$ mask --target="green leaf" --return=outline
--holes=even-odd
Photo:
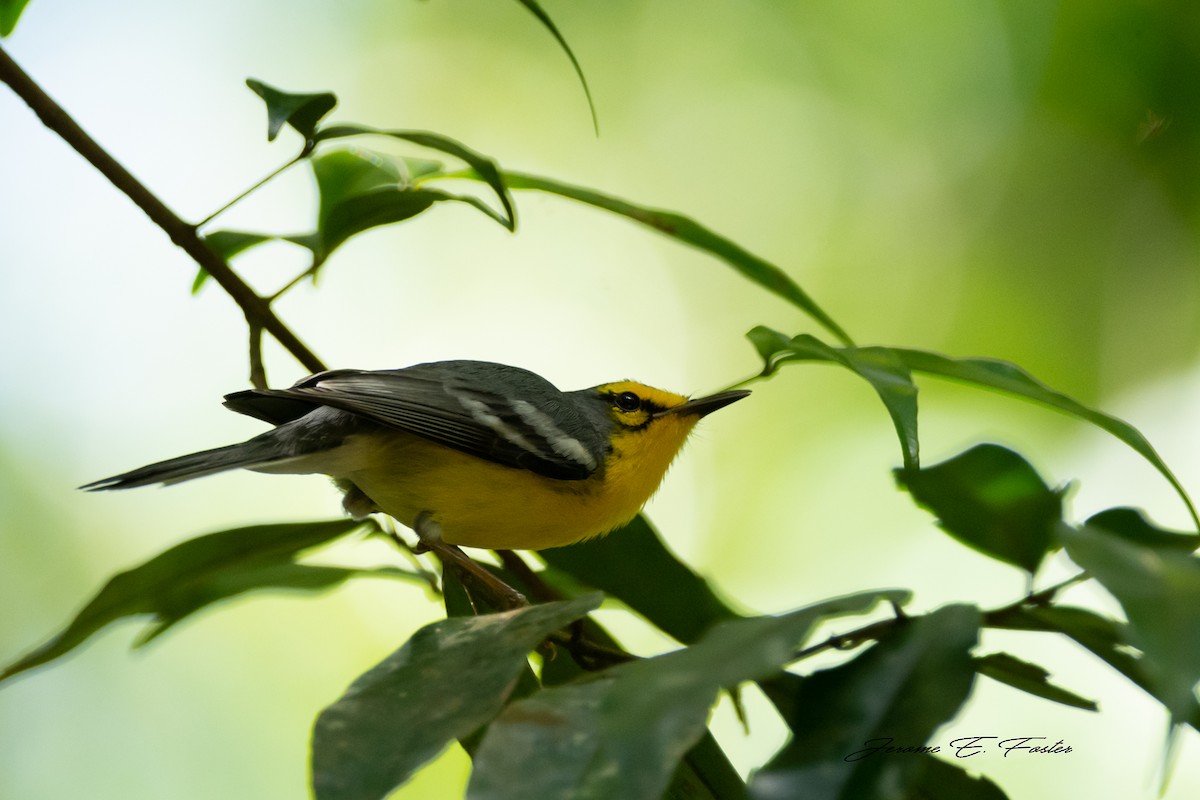
[[[890,414],[901,444],[905,468],[912,469],[919,467],[919,453],[917,387],[913,384],[909,370],[888,348],[878,347],[830,347],[806,333],[789,339],[770,329],[760,326],[750,331],[747,336],[765,361],[764,375],[774,372],[782,363],[794,361],[825,361],[841,365],[862,377],[875,389]]]
[[[510,221],[476,198],[429,188],[416,188],[406,160],[394,160],[380,154],[358,149],[340,149],[324,152],[311,160],[320,198],[316,233],[309,237],[286,237],[289,241],[311,247],[318,261],[323,261],[339,246],[351,237],[371,228],[409,219],[425,211],[437,201],[453,201],[466,203],[510,230]]]
[[[697,744],[687,753],[673,776],[664,798],[685,798],[689,800],[745,800],[748,796],[745,784],[710,731],[706,730]]]
[[[1092,574],[1121,604],[1129,621],[1129,641],[1144,652],[1143,667],[1150,686],[1171,712],[1175,721],[1186,721],[1195,709],[1195,687],[1200,680],[1200,560],[1171,548],[1154,548],[1136,545],[1106,530],[1085,525],[1078,529],[1061,524],[1059,534],[1071,559]]]
[[[444,163],[433,160],[401,156],[399,160],[406,166],[411,180],[415,182],[434,177],[436,177],[444,171]]]
[[[478,751],[468,791],[469,800],[525,800],[529,798],[660,798],[683,755],[705,734],[708,711],[720,688],[767,676],[794,658],[795,648],[818,621],[834,614],[861,613],[892,593],[871,592],[829,601],[778,617],[755,617],[722,622],[691,647],[664,655],[611,668],[589,680],[546,689],[507,707],[491,725]]]
[[[1007,653],[1000,652],[975,658],[975,665],[978,672],[1000,682],[1027,693],[1069,706],[1092,711],[1098,710],[1095,702],[1048,682],[1049,672],[1040,666],[1019,659]]]
[[[538,190],[562,196],[619,214],[672,238],[706,252],[724,261],[745,277],[803,310],[844,343],[852,344],[850,337],[823,309],[780,268],[745,250],[730,240],[685,216],[669,211],[641,206],[589,189],[524,173],[504,172],[507,185],[514,189]]]
[[[433,132],[374,128],[368,126],[347,124],[323,128],[316,133],[314,141],[327,141],[332,139],[363,135],[378,135],[406,141],[453,156],[468,164],[478,178],[488,184],[496,194],[503,208],[503,214],[496,217],[510,232],[516,229],[516,215],[507,183],[494,160],[451,138]]]
[[[1111,666],[1153,697],[1162,701],[1147,675],[1143,657],[1133,652],[1125,632],[1126,626],[1113,620],[1103,617],[1088,609],[1064,606],[1037,607],[1008,609],[1000,615],[989,615],[988,625],[995,628],[1030,631],[1051,631],[1064,634]],[[1200,704],[1193,700],[1185,717],[1191,726],[1200,730]]]
[[[237,255],[257,245],[276,239],[274,235],[253,232],[226,230],[220,230],[204,234],[202,238],[206,244],[220,256],[227,261]]]
[[[304,137],[306,141],[313,139],[318,122],[333,109],[338,101],[332,92],[308,93],[291,93],[275,88],[255,79],[247,79],[245,84],[266,103],[268,115],[268,141],[274,141],[284,124],[289,125]]]
[[[471,206],[504,227],[511,230],[507,219],[478,198],[470,195],[461,195],[440,190],[426,188],[418,191],[430,197],[435,201],[444,200],[461,202]]]
[[[273,588],[316,590],[327,588],[363,571],[299,565],[292,562],[303,551],[321,545],[363,527],[362,521],[340,520],[324,522],[254,526],[208,534],[179,544],[137,567],[114,576],[59,634],[0,673],[1,680],[65,655],[110,623],[126,617],[152,615],[151,625],[142,636],[141,644],[151,640],[186,617],[210,605],[251,590]]]
[[[446,619],[421,628],[406,644],[352,684],[343,696],[319,715],[314,728],[312,750],[312,779],[316,800],[358,800],[384,797],[455,739],[466,737],[498,714],[528,663],[528,653],[549,635],[596,608],[603,598],[595,594],[571,600],[527,607],[503,613]]]
[[[895,470],[898,483],[909,491],[917,503],[938,517],[939,525],[955,539],[989,556],[1034,573],[1053,543],[1054,526],[1061,520],[1062,494],[1049,489],[1031,465],[1015,452],[994,444],[983,444],[972,448],[948,460],[922,470]]]
[[[1200,535],[1169,531],[1159,528],[1148,521],[1140,510],[1121,507],[1101,511],[1089,518],[1086,522],[1088,526],[1102,528],[1118,535],[1132,543],[1154,548],[1165,548],[1185,553],[1195,551],[1200,545]]]
[[[239,231],[220,230],[201,236],[206,244],[226,261],[246,250],[258,245],[279,238],[273,235]],[[191,293],[196,294],[211,275],[201,266],[193,282]]]
[[[568,44],[552,20],[535,0],[516,0],[532,13],[551,34],[568,57],[580,82],[584,92],[592,118],[593,126],[597,136],[599,135],[598,118],[593,99],[582,68]]]
[[[922,772],[929,767],[912,753],[887,753],[875,748],[887,747],[922,748],[941,724],[955,715],[969,694],[976,676],[970,653],[977,640],[980,616],[976,608],[955,604],[907,621],[855,659],[840,666],[816,672],[796,683],[797,694],[792,704],[797,712],[787,720],[794,734],[788,745],[756,776],[750,787],[754,800],[792,799],[821,800],[914,796],[913,788],[928,782]]]
[[[309,233],[285,235],[278,237],[280,240],[288,242],[307,249],[315,254],[321,249],[321,239],[318,232],[314,231]]]
[[[680,642],[693,643],[715,623],[740,616],[720,599],[706,582],[668,550],[656,530],[640,515],[624,527],[608,535],[571,546],[540,551],[538,556],[554,569],[568,574],[585,584],[618,599]]]
[[[328,213],[324,218],[320,230],[322,241],[322,254],[327,257],[333,250],[351,237],[368,229],[409,219],[427,210],[439,197],[427,191],[386,188],[343,199],[337,205],[324,208]]]
[[[712,735],[707,732],[685,757],[673,777],[667,796],[697,800],[742,800],[745,796],[745,784]],[[540,676],[542,685],[551,686],[579,679],[592,673],[578,665],[567,649],[559,648],[553,656],[543,660]],[[453,571],[444,574],[444,598],[448,616],[462,616],[476,613]],[[615,649],[621,648],[607,631],[590,616],[572,625],[572,633],[579,633],[590,643]],[[519,576],[508,570],[495,568],[497,575],[511,586],[533,597],[533,588],[522,583]],[[485,726],[461,744],[473,755],[486,731]],[[536,687],[537,678],[528,683],[523,677],[512,697],[525,697],[533,691],[520,691],[525,686]],[[570,579],[566,576],[558,576],[565,581]]]
[[[611,680],[599,679],[589,682],[571,684],[544,690],[512,704],[493,721],[476,754],[466,800],[524,800],[532,797],[559,800],[578,797],[652,797],[662,793],[648,791],[638,795],[621,794],[616,788],[600,790],[593,786],[588,774],[592,764],[611,762],[601,751],[601,710],[612,686]],[[629,765],[621,764],[609,769],[614,779],[629,771]],[[666,773],[661,782],[665,786],[673,768],[672,764],[662,770]]]
[[[190,291],[192,295],[196,295],[211,276],[209,272],[202,266],[198,268],[198,269],[193,281]]]
[[[436,198],[407,186],[395,162],[377,154],[359,150],[345,149],[325,152],[310,160],[319,192],[317,234],[320,244],[317,252],[321,261],[349,238],[370,228],[411,218],[430,207]]]
[[[0,0],[0,37],[7,37],[12,33],[19,19],[29,0]]]
[[[910,349],[894,348],[894,352],[911,370],[1001,391],[1038,402],[1088,422],[1110,433],[1140,454],[1159,471],[1175,489],[1185,504],[1196,525],[1200,528],[1200,517],[1186,491],[1149,442],[1136,428],[1117,418],[1085,406],[1044,384],[1016,365],[1002,360],[979,358],[951,358],[940,354]]]
[[[447,617],[469,617],[478,615],[479,611],[474,607],[472,599],[455,569],[442,570],[442,598]]]
[[[1200,517],[1183,487],[1144,436],[1132,426],[1119,419],[1087,407],[1042,383],[1014,364],[996,359],[974,358],[957,359],[926,351],[903,348],[886,348],[895,359],[910,371],[929,374],[1011,394],[1043,404],[1088,422],[1110,433],[1140,454],[1166,478],[1182,499],[1199,529]],[[763,377],[772,374],[780,365],[796,359],[791,357],[793,339],[764,326],[757,326],[748,335],[765,363]],[[797,336],[794,340],[808,340],[812,337]]]
[[[920,763],[920,774],[915,780],[909,793],[903,796],[903,800],[1007,800],[1005,793],[985,776],[976,777],[969,774],[966,770],[930,755],[916,756]]]

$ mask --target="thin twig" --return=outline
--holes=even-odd
[[[1083,571],[1054,585],[1030,594],[1023,598],[1008,605],[984,612],[982,624],[987,625],[999,620],[1009,614],[1026,608],[1044,606],[1048,604],[1062,591],[1071,586],[1089,579],[1093,576]]]
[[[293,288],[306,278],[311,276],[315,276],[323,261],[314,254],[312,263],[301,272],[268,297],[268,302],[273,302],[287,292]]]
[[[546,642],[567,650],[581,667],[588,670],[595,671],[611,666],[641,660],[642,658],[621,649],[609,647],[594,642],[575,633],[556,632],[547,637]]]
[[[93,139],[11,59],[4,48],[0,46],[0,81],[8,85],[34,112],[45,125],[57,134],[90,163],[119,190],[132,200],[171,240],[212,276],[243,310],[248,322],[256,323],[269,332],[306,368],[314,372],[326,369],[323,363],[271,310],[268,302],[256,294],[229,266],[216,252],[209,248],[197,234],[196,228],[180,218],[142,184]]]
[[[510,550],[495,550],[494,552],[508,571],[512,573],[522,582],[537,601],[542,602],[550,602],[563,599],[562,595],[543,581],[539,573],[534,570],[517,554]]]
[[[437,575],[426,567],[410,544],[400,536],[391,517],[384,515],[382,521],[379,525],[379,529],[409,560],[418,573],[426,580],[434,594],[440,596],[444,593],[438,582]]]
[[[312,151],[312,143],[307,141],[304,149],[295,157],[279,167],[223,205],[199,222],[195,224],[194,228],[199,229],[204,227],[233,206],[291,167],[300,162]]]
[[[894,617],[867,625],[844,634],[835,634],[823,642],[811,646],[798,651],[795,655],[794,660],[800,660],[828,650],[849,650],[865,642],[879,639],[894,627],[904,622],[906,618],[900,617]]]
[[[844,634],[836,634],[821,642],[798,651],[795,656],[795,660],[800,660],[828,650],[849,650],[869,641],[877,640],[894,628],[910,619],[899,606],[893,605],[895,617],[872,623]],[[1000,621],[1004,616],[1027,608],[1044,606],[1050,603],[1058,593],[1071,586],[1090,578],[1088,573],[1082,572],[1047,588],[1027,595],[1010,604],[983,612],[981,624],[986,627]]]

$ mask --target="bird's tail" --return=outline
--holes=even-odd
[[[124,473],[89,483],[78,488],[90,491],[131,488],[155,484],[173,484],[232,469],[253,467],[288,457],[281,449],[277,441],[273,441],[267,434],[242,443],[202,451],[155,463]]]

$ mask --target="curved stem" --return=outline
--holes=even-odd
[[[11,59],[4,48],[0,46],[0,81],[6,84],[28,105],[45,125],[57,134],[131,200],[179,247],[212,276],[242,309],[250,323],[259,325],[277,339],[283,347],[308,369],[315,372],[327,369],[323,363],[271,310],[268,303],[237,275],[221,257],[207,246],[197,234],[196,227],[182,220],[142,184],[93,139]]]

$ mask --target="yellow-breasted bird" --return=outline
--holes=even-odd
[[[443,361],[394,370],[332,370],[311,375],[285,390],[247,390],[225,396],[226,407],[277,426],[245,442],[174,458],[85,485],[88,490],[121,489],[158,483],[171,484],[239,467],[267,473],[328,473],[345,493],[343,505],[355,517],[382,510],[427,539],[489,549],[541,549],[565,545],[609,532],[632,519],[654,492],[699,418],[748,395],[749,391],[727,391],[694,400],[627,380],[564,393],[540,376],[521,368],[479,361]]]

